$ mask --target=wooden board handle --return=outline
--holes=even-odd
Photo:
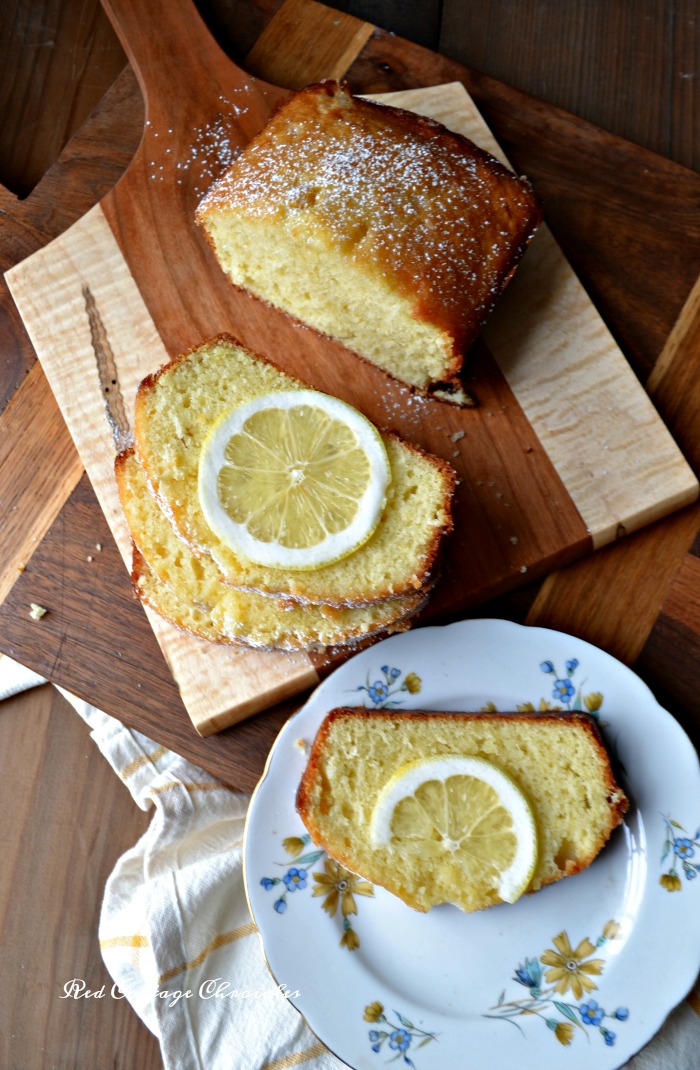
[[[248,75],[230,60],[215,41],[192,0],[107,0],[100,0],[118,36],[138,79],[144,97],[146,122],[160,126],[165,122],[181,126],[193,110],[192,104],[195,100],[200,110],[206,101],[229,96],[237,90],[260,97],[272,108],[286,93]],[[252,127],[261,125],[258,116]]]

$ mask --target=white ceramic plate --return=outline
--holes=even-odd
[[[700,966],[700,775],[696,752],[682,729],[631,671],[597,648],[562,633],[494,620],[475,620],[393,636],[352,658],[324,681],[280,733],[250,806],[244,854],[247,893],[271,972],[320,1039],[355,1070],[377,1070],[393,1060],[420,1070],[462,1070],[466,1066],[536,1070],[615,1070],[652,1038],[671,1009],[688,993]],[[517,902],[467,916],[449,905],[419,915],[379,887],[369,896],[367,884],[342,871],[311,843],[295,810],[295,796],[309,744],[328,710],[342,704],[374,708],[511,711],[529,702],[536,710],[541,704],[592,711],[621,770],[620,778],[633,803],[625,822],[589,869]]]

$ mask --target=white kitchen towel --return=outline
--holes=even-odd
[[[274,982],[265,964],[257,931],[247,906],[242,873],[242,839],[248,796],[232,791],[214,777],[72,695],[62,692],[90,726],[92,738],[142,809],[155,811],[145,835],[120,858],[106,885],[99,927],[100,948],[109,973],[144,1022],[159,1038],[166,1070],[275,1070],[296,1066],[325,1070],[339,1070],[343,1066],[310,1031],[285,994],[294,990]]]
[[[312,1034],[267,970],[255,925],[248,910],[242,878],[242,836],[248,796],[231,791],[217,779],[139,733],[66,692],[61,691],[91,728],[92,738],[142,810],[154,810],[150,826],[138,842],[119,859],[105,887],[99,930],[100,947],[108,970],[116,985],[160,1042],[165,1070],[284,1070],[298,1066],[314,1070],[341,1070],[345,1066]],[[700,987],[696,986],[647,1047],[627,1064],[628,1070],[697,1070],[700,1050]],[[38,681],[0,657],[0,696],[5,676],[17,688],[23,677],[28,688]]]
[[[33,687],[46,683],[43,677],[18,663],[3,653],[0,653],[0,700],[11,697]]]

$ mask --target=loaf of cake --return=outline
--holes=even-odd
[[[304,88],[284,104],[203,199],[195,215],[230,281],[315,329],[343,343],[345,347],[419,390],[459,393],[463,357],[513,273],[542,218],[541,204],[529,184],[467,139],[426,118],[353,96],[344,84],[330,81]]]
[[[115,471],[120,499],[133,541],[132,583],[140,599],[177,627],[195,636],[215,642],[241,644],[260,649],[295,650],[345,646],[378,634],[387,635],[407,627],[411,617],[426,603],[428,591],[419,591],[364,607],[340,609],[321,605],[303,605],[292,601],[234,589],[224,584],[215,563],[206,556],[196,558],[176,535],[150,492],[143,472],[133,451],[127,449],[116,458]]]
[[[445,827],[429,826],[426,841],[395,834],[387,843],[374,844],[370,833],[375,807],[387,786],[411,760],[471,756],[492,764],[515,784],[529,804],[537,835],[535,868],[525,890],[531,892],[582,870],[594,860],[627,810],[628,801],[615,779],[608,756],[592,718],[582,714],[484,714],[413,711],[380,711],[341,707],[328,713],[317,734],[297,793],[297,809],[314,842],[346,868],[383,887],[420,912],[445,901],[471,912],[502,901],[486,870],[467,880],[439,845],[449,834]]]
[[[390,434],[382,435],[391,471],[391,481],[379,525],[366,543],[344,559],[309,572],[262,566],[237,554],[212,531],[202,512],[198,496],[198,465],[203,442],[214,423],[229,410],[261,395],[297,389],[307,386],[223,335],[175,359],[142,382],[137,392],[134,426],[134,448],[150,490],[177,533],[196,557],[212,559],[225,583],[237,588],[330,607],[365,606],[400,596],[425,592],[434,582],[442,541],[452,527],[451,504],[457,475],[448,463]]]

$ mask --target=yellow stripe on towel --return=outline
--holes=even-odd
[[[219,948],[256,932],[258,927],[251,921],[233,930],[219,935],[212,940],[197,957],[168,970],[159,977],[158,983],[162,984],[171,980],[177,975],[201,964],[211,953]]]
[[[124,781],[130,777],[139,769],[148,764],[153,764],[166,754],[168,749],[165,746],[161,746],[147,754],[141,755],[129,762],[119,771],[118,776]]]
[[[200,791],[231,790],[222,783],[210,782],[193,782],[171,781],[164,784],[156,786],[150,789],[149,794],[153,795],[160,794],[176,788],[183,788],[190,793]]]
[[[303,1051],[279,1057],[271,1062],[265,1064],[260,1070],[286,1070],[291,1067],[299,1065],[311,1059],[328,1054],[328,1049],[321,1042]]]
[[[109,938],[101,939],[99,943],[100,948],[104,950],[116,947],[145,947],[149,946],[149,941],[147,936],[138,934],[127,936],[117,936]]]

